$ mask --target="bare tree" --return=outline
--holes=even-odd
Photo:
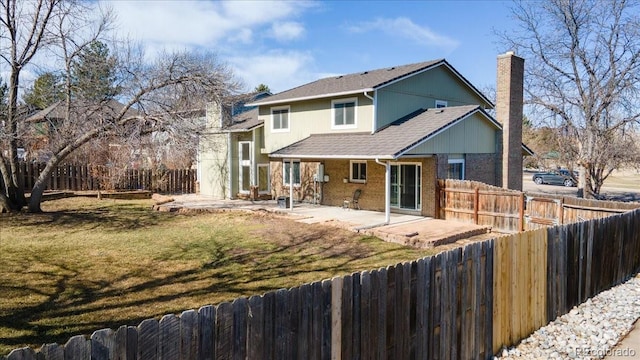
[[[637,2],[622,0],[601,1],[597,0],[551,0],[543,2],[516,2],[511,11],[519,25],[518,29],[500,34],[504,44],[526,59],[525,90],[528,104],[534,106],[531,118],[557,130],[563,153],[571,155],[569,160],[582,168],[580,185],[586,197],[597,196],[605,179],[616,169],[636,160],[637,148],[631,136],[640,118],[640,15]]]
[[[114,138],[126,139],[135,138],[158,131],[175,134],[196,131],[198,125],[186,118],[173,116],[177,112],[197,108],[203,108],[205,103],[224,97],[236,91],[240,85],[234,78],[232,72],[211,53],[178,52],[160,54],[153,63],[147,63],[141,47],[133,47],[129,41],[110,41],[113,47],[114,71],[113,78],[119,91],[118,99],[84,99],[73,96],[73,65],[81,54],[97,41],[108,43],[107,36],[113,28],[113,16],[109,9],[102,11],[98,19],[92,18],[93,11],[88,11],[92,3],[46,0],[21,1],[17,0],[3,0],[2,6],[8,20],[2,19],[0,33],[13,50],[24,42],[26,55],[6,55],[3,48],[2,57],[7,63],[15,65],[9,84],[9,98],[17,108],[17,91],[21,69],[39,53],[47,52],[49,60],[57,55],[58,70],[65,74],[65,99],[52,109],[32,116],[30,120],[48,120],[55,116],[55,121],[49,121],[48,158],[44,169],[31,190],[28,208],[30,212],[39,212],[43,193],[52,170],[68,156],[92,141]],[[5,191],[14,209],[20,209],[24,204],[24,191],[17,186],[17,159],[16,152],[19,135],[16,129],[19,119],[9,111],[9,125],[4,129],[9,139],[7,143],[11,172],[6,169],[4,158],[0,158],[0,164],[5,184],[9,184]],[[32,40],[12,35],[17,28],[38,29],[31,38],[41,38],[40,45],[35,47]],[[47,16],[39,15],[43,8],[48,9]]]
[[[18,178],[18,122],[19,118],[18,109],[18,92],[21,72],[41,49],[50,45],[53,38],[48,30],[52,17],[56,16],[61,0],[1,0],[0,5],[0,58],[5,62],[9,69],[9,74],[6,118],[2,127],[2,138],[4,151],[0,152],[0,169],[9,206],[13,209],[20,209],[26,202],[23,189],[19,189]]]

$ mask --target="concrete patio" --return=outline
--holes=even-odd
[[[361,233],[375,236],[387,241],[418,247],[431,247],[446,244],[470,237],[482,236],[487,238],[491,237],[489,228],[472,224],[434,219],[420,216],[391,213],[390,223],[385,224],[385,216],[383,212],[349,209],[305,203],[295,203],[292,209],[279,207],[275,200],[258,201],[242,200],[218,200],[194,194],[172,196],[173,201],[156,206],[156,210],[172,212],[197,211],[266,211],[289,217],[296,221],[309,224],[320,224],[342,228]]]

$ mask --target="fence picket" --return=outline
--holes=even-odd
[[[7,355],[7,360],[36,360],[36,352],[32,349],[27,347],[27,348],[16,349],[10,352],[8,356]]]
[[[233,305],[228,302],[223,302],[216,308],[215,341],[215,349],[216,359],[233,359]]]
[[[247,318],[248,312],[248,300],[243,297],[234,300],[232,304],[233,310],[233,359],[242,360],[246,358],[247,350],[247,334],[246,330],[248,322]]]
[[[44,360],[64,360],[64,347],[54,343],[55,344],[45,344],[38,350],[36,358]]]
[[[159,337],[158,360],[168,360],[179,359],[180,353],[181,334],[180,333],[180,321],[179,317],[173,314],[162,316],[159,325]]]
[[[146,319],[139,324],[137,328],[138,336],[138,341],[137,360],[153,360],[158,358],[159,342],[159,324],[157,320],[153,319]]]
[[[180,358],[183,360],[194,360],[199,358],[198,350],[199,346],[198,345],[200,341],[199,336],[199,324],[198,313],[194,310],[189,310],[181,313],[180,318],[180,337],[181,341],[180,352]]]
[[[248,303],[249,309],[249,313],[247,325],[248,325],[247,346],[248,346],[247,353],[249,359],[259,359],[264,353],[264,344],[265,340],[264,335],[264,320],[265,316],[264,311],[264,304],[262,296],[251,296]]]
[[[113,358],[115,350],[115,334],[113,330],[109,329],[103,329],[94,332],[91,336],[91,360],[109,360]]]

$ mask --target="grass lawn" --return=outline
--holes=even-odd
[[[302,224],[268,214],[224,213],[205,213],[183,214],[153,212],[150,201],[103,200],[72,198],[43,203],[44,214],[13,214],[0,216],[0,354],[6,354],[12,349],[29,345],[35,348],[50,342],[65,343],[72,335],[89,334],[96,330],[108,327],[115,329],[121,325],[136,325],[146,319],[234,299],[368,269],[373,269],[430,255],[430,251],[409,248],[327,226]]]

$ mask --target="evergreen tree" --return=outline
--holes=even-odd
[[[119,88],[115,85],[116,79],[115,69],[116,63],[115,57],[109,55],[109,48],[105,43],[98,41],[94,41],[86,48],[82,52],[75,61],[71,64],[72,86],[72,97],[97,101],[103,101],[115,97],[119,92]]]
[[[271,92],[269,87],[267,85],[260,83],[254,90],[254,92]]]
[[[37,78],[28,93],[26,93],[23,99],[26,105],[36,109],[43,109],[51,105],[56,102],[64,99],[64,94],[62,80],[60,76],[50,72],[46,72]]]

